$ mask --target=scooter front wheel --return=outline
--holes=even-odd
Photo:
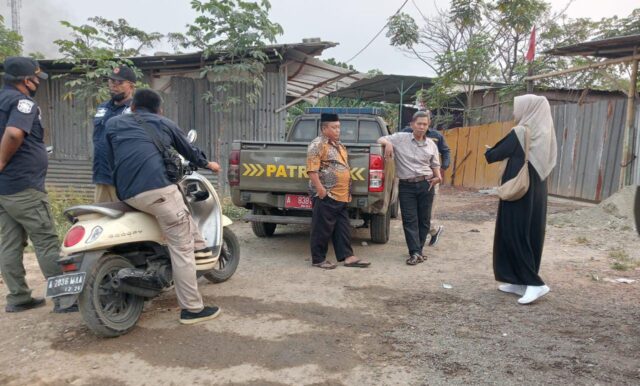
[[[211,282],[216,283],[220,283],[229,279],[235,272],[239,263],[240,255],[240,244],[235,234],[229,229],[226,226],[223,230],[223,243],[221,253],[218,262],[218,266],[212,270],[204,274],[205,278]]]
[[[78,299],[79,310],[87,326],[97,335],[103,337],[115,337],[127,333],[135,326],[143,310],[144,298],[134,295],[116,291],[112,288],[112,281],[120,269],[127,268],[134,268],[133,264],[121,256],[105,253],[87,273],[84,289]]]

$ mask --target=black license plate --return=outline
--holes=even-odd
[[[83,288],[86,274],[85,272],[81,272],[77,273],[72,273],[48,278],[47,282],[46,297],[55,297],[65,295],[76,294],[81,292]]]

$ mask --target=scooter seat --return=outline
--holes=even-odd
[[[96,213],[104,215],[111,218],[118,218],[129,212],[138,212],[138,210],[121,201],[116,202],[112,202],[98,203],[86,205],[80,205],[68,208],[64,211],[64,215],[74,224],[78,216]]]

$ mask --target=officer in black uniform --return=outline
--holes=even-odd
[[[93,138],[94,149],[93,166],[93,182],[95,186],[94,202],[111,202],[118,201],[115,189],[112,175],[112,171],[107,161],[107,156],[105,130],[106,124],[112,117],[124,114],[129,112],[133,94],[135,90],[136,76],[133,70],[125,64],[115,68],[107,80],[111,96],[110,100],[99,105],[93,120],[94,127]]]
[[[0,267],[5,284],[8,288],[6,312],[19,312],[45,305],[44,298],[33,298],[25,279],[25,269],[23,263],[23,252],[28,237],[32,241],[40,268],[45,277],[60,275],[62,271],[56,262],[59,256],[59,240],[56,233],[47,193],[44,186],[48,163],[47,151],[43,141],[44,130],[41,124],[40,109],[33,98],[41,81],[48,78],[34,59],[23,57],[8,57],[4,63],[4,86],[0,92]],[[55,312],[61,311],[54,307]]]

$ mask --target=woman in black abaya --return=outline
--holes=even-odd
[[[519,304],[529,304],[549,292],[549,288],[539,276],[539,272],[546,228],[547,200],[547,178],[556,164],[557,148],[554,128],[549,104],[545,97],[533,95],[525,95],[514,98],[514,117],[516,125],[507,135],[494,146],[486,151],[485,156],[489,163],[508,160],[502,178],[503,183],[515,177],[524,163],[525,129],[529,130],[530,140],[528,169],[530,182],[529,191],[518,201],[499,201],[493,250],[493,264],[495,279],[506,284],[499,285],[499,290],[520,295]]]

